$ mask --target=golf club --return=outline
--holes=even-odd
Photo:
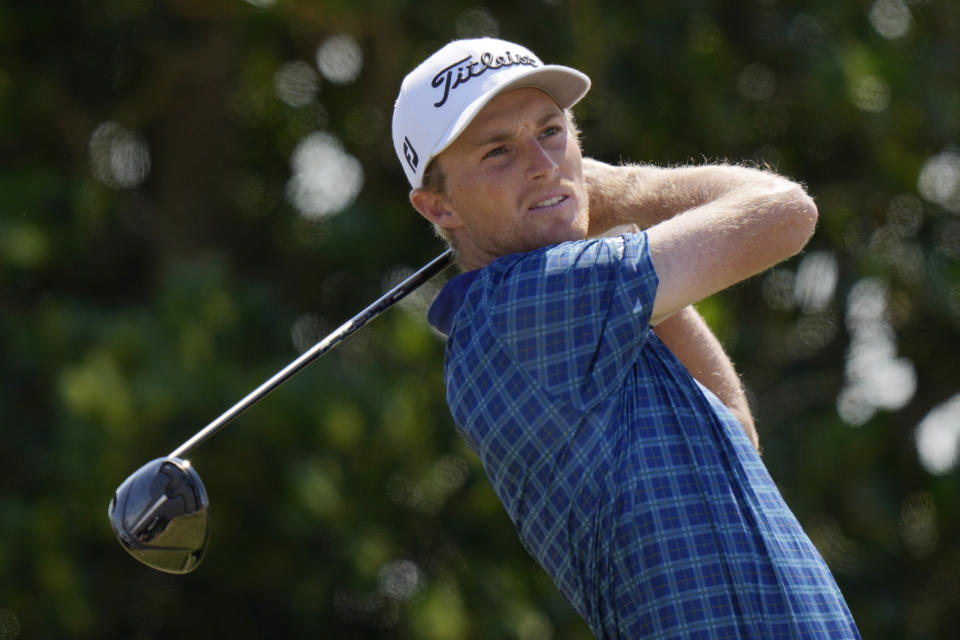
[[[108,507],[108,514],[112,529],[121,545],[136,559],[155,569],[170,573],[181,574],[193,571],[203,558],[209,539],[209,499],[199,475],[184,457],[238,416],[309,364],[332,349],[350,335],[412,292],[448,266],[453,260],[453,251],[449,249],[439,255],[317,343],[163,458],[154,459],[137,470],[118,487]]]

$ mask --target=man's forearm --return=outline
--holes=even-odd
[[[648,229],[686,212],[711,212],[714,226],[708,233],[718,233],[761,220],[774,220],[765,226],[778,225],[780,216],[767,217],[769,212],[785,206],[792,215],[791,199],[805,193],[800,185],[768,171],[733,165],[713,165],[667,168],[644,165],[615,166],[584,158],[583,166],[589,198],[590,216],[589,236],[604,236],[609,230],[628,225]],[[740,422],[750,440],[758,447],[758,436],[740,379],[719,342],[693,307],[680,305],[676,313],[665,312],[656,323],[655,332],[701,384],[711,390],[731,411]],[[759,262],[769,261],[765,255],[760,255]]]
[[[759,449],[759,442],[752,415],[740,379],[722,346],[698,312],[692,307],[687,307],[660,323],[654,330],[656,334],[678,358],[692,376],[716,395],[739,421],[751,442]]]
[[[589,236],[597,236],[615,226],[633,223],[644,229],[669,219],[685,211],[724,199],[752,206],[765,203],[770,192],[796,185],[785,178],[766,171],[735,165],[711,165],[665,168],[640,164],[615,166],[584,157],[583,168],[590,200],[590,223]]]

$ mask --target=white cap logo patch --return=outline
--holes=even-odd
[[[434,87],[442,87],[442,96],[439,102],[434,103],[434,107],[438,108],[445,104],[451,90],[457,88],[471,79],[481,76],[486,70],[497,69],[516,65],[541,66],[536,58],[529,56],[517,56],[515,60],[508,50],[504,55],[495,57],[492,53],[486,52],[481,55],[479,61],[474,60],[469,56],[452,64],[438,73],[430,84]],[[454,70],[456,70],[456,77],[454,80]]]

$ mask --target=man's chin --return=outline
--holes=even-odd
[[[543,243],[548,245],[559,244],[565,242],[582,240],[587,237],[587,230],[586,225],[577,224],[577,221],[569,221],[564,224],[559,224],[552,228],[545,231],[544,237],[547,241]]]
[[[527,250],[531,250],[548,246],[552,246],[568,242],[581,240],[585,239],[586,235],[574,229],[568,229],[558,232],[548,233],[533,241]]]

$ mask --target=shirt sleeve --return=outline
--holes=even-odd
[[[522,255],[498,265],[502,272],[502,280],[493,297],[491,315],[494,330],[509,354],[544,389],[579,409],[586,410],[617,388],[648,339],[651,315],[658,282],[650,257],[645,232],[617,237],[566,243]]]

